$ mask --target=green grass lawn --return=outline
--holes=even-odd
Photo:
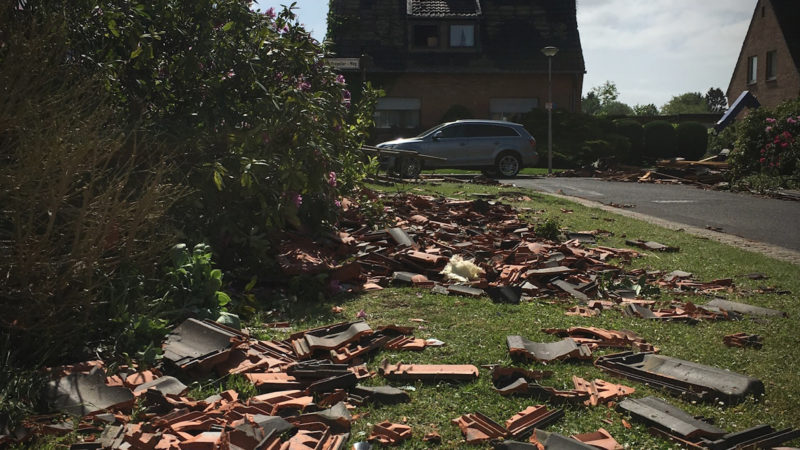
[[[699,281],[733,277],[736,291],[723,295],[728,299],[787,311],[790,317],[695,324],[657,322],[626,317],[614,310],[593,318],[564,316],[567,305],[544,300],[514,305],[494,304],[487,298],[477,299],[437,295],[423,289],[394,288],[363,295],[335,298],[310,310],[298,311],[292,322],[296,330],[341,320],[343,316],[330,314],[331,305],[342,305],[349,320],[363,309],[372,328],[386,324],[419,326],[417,337],[442,339],[448,345],[417,352],[381,351],[367,362],[374,369],[385,358],[392,362],[445,364],[513,365],[554,371],[554,376],[542,383],[559,388],[572,388],[571,377],[577,375],[586,379],[599,378],[636,387],[635,397],[657,395],[695,415],[713,418],[717,426],[734,432],[766,422],[776,428],[800,426],[800,335],[799,316],[800,270],[796,266],[704,239],[578,205],[567,201],[507,187],[483,187],[464,184],[404,185],[388,188],[374,187],[392,193],[408,189],[413,193],[468,197],[474,193],[497,193],[498,199],[529,210],[522,215],[532,222],[555,217],[563,228],[575,231],[599,229],[609,230],[614,236],[598,239],[601,245],[623,248],[626,237],[653,240],[681,248],[678,253],[647,254],[627,267],[669,271],[677,269],[692,272]],[[662,354],[723,368],[760,378],[766,386],[766,396],[733,406],[688,402],[636,382],[618,379],[597,369],[590,363],[558,362],[546,365],[534,362],[526,364],[513,363],[508,354],[505,336],[516,333],[534,341],[553,341],[557,339],[540,331],[544,327],[594,326],[604,328],[633,330],[661,349]],[[429,448],[421,439],[426,431],[437,430],[443,437],[442,449],[466,447],[458,428],[449,422],[462,414],[480,411],[500,423],[528,406],[542,403],[534,399],[499,396],[492,389],[489,369],[481,368],[479,380],[469,383],[413,383],[410,404],[356,409],[361,416],[354,424],[351,443],[366,439],[373,424],[386,420],[406,423],[414,429],[414,438],[399,448]],[[675,448],[665,440],[651,436],[643,425],[633,421],[631,430],[621,424],[624,416],[606,407],[580,406],[566,406],[565,417],[547,429],[567,435],[607,429],[620,443],[631,449]],[[764,346],[762,350],[729,348],[721,342],[724,335],[740,331],[764,336]],[[752,293],[765,286],[792,292],[784,295]],[[755,272],[765,273],[770,279],[754,281],[743,276]],[[682,300],[705,303],[709,298],[680,296]],[[669,300],[679,296],[663,291],[660,299]],[[368,384],[387,384],[382,378],[377,377]],[[523,193],[533,200],[517,201]],[[422,324],[409,319],[424,319]]]

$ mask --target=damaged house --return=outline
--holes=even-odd
[[[376,140],[403,135],[410,135],[441,122],[461,118],[512,119],[535,108],[544,108],[548,98],[548,60],[541,50],[548,46],[558,47],[558,52],[552,59],[552,95],[554,107],[571,111],[579,111],[585,67],[577,25],[575,0],[546,1],[488,0],[331,0],[328,22],[328,39],[336,59],[353,62],[349,71],[339,66],[352,86],[364,80],[386,92],[376,105]]]

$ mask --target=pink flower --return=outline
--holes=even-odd
[[[342,92],[343,101],[343,105],[344,104],[348,106],[351,104],[351,94],[349,90],[344,89]]]
[[[767,117],[766,122],[772,124],[776,123],[776,119],[772,118],[768,118]]]
[[[330,171],[328,175],[328,184],[333,187],[336,187],[337,183],[337,179],[336,174],[334,171]]]
[[[302,204],[303,199],[301,195],[298,193],[299,194],[295,194],[292,199],[295,205],[295,206],[299,208]]]
[[[792,117],[788,117],[786,121],[788,123],[793,125],[797,123],[797,120],[793,119]]]
[[[264,13],[264,15],[272,19],[273,19],[277,16],[273,7],[269,7]]]
[[[763,157],[759,159],[759,161],[762,165],[763,164],[766,162],[766,158]]]
[[[763,147],[760,151],[760,152],[762,155],[766,153],[766,149],[763,149]]]
[[[298,85],[298,89],[302,91],[306,91],[310,89],[311,88],[311,84],[305,81],[301,81]]]
[[[768,125],[765,129],[765,132],[770,133],[773,129],[773,127],[769,126]]]
[[[784,142],[782,144],[781,142],[781,147],[783,148],[787,148],[789,144],[790,143]]]
[[[337,208],[341,208],[341,202],[340,200],[336,200],[335,199],[334,204]]]
[[[340,84],[345,84],[345,79],[343,75],[339,74],[338,74],[336,78],[336,82]]]

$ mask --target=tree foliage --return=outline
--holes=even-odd
[[[655,116],[659,114],[659,110],[654,104],[650,103],[651,104],[639,104],[635,105],[632,109],[634,115],[639,116]]]
[[[725,95],[721,89],[717,88],[711,87],[707,92],[704,97],[709,111],[715,113],[721,113],[727,111],[727,100]]]
[[[611,81],[607,81],[600,85],[593,87],[582,100],[582,111],[587,114],[608,116],[611,115],[631,115],[633,112],[629,105],[618,101],[619,93],[615,83]]]
[[[702,113],[706,113],[710,112],[706,99],[698,92],[689,92],[672,97],[661,109],[661,113],[665,115],[685,114]]]

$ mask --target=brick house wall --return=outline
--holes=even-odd
[[[771,108],[788,99],[796,98],[800,93],[800,74],[797,63],[799,49],[793,35],[797,33],[795,29],[800,28],[800,0],[759,0],[756,6],[735,67],[727,92],[727,97],[731,103],[745,90],[749,90],[759,101],[764,106]],[[774,76],[768,77],[768,59],[775,58],[776,64]],[[751,80],[752,74],[749,69],[755,56],[755,80]]]

